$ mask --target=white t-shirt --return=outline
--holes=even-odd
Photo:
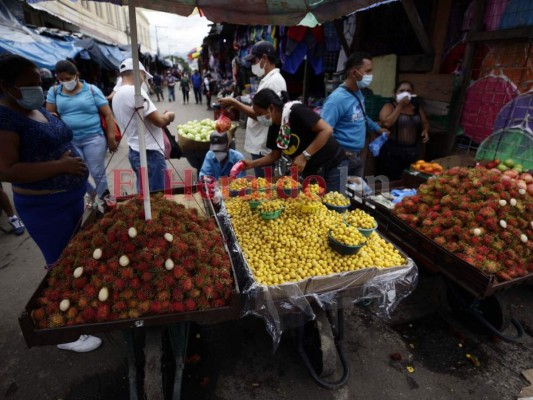
[[[266,147],[266,144],[269,128],[261,125],[255,120],[252,118],[248,118],[247,120],[244,149],[251,154],[260,154],[264,155],[270,153],[271,150]],[[260,82],[257,90],[258,92],[263,89],[270,89],[280,95],[282,91],[287,91],[286,83],[278,68],[275,68],[263,77]]]
[[[135,108],[134,85],[122,85],[117,90],[112,102],[112,106],[115,117],[118,123],[128,140],[128,146],[135,151],[139,151],[139,140],[137,128],[137,117],[132,117]],[[146,146],[146,150],[155,150],[163,154],[164,145],[162,129],[150,122],[146,117],[157,110],[157,109],[145,91],[141,89],[141,93],[144,99],[144,115]]]

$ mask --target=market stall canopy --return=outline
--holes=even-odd
[[[143,8],[186,16],[191,15],[197,6],[201,14],[213,22],[222,22],[236,24],[265,24],[290,26],[299,25],[314,26],[318,23],[330,21],[363,9],[398,0],[286,0],[282,1],[276,0],[136,0],[135,5]],[[128,0],[108,0],[107,2],[119,5],[128,5]],[[28,0],[28,3],[36,3],[43,0]]]
[[[102,44],[91,38],[75,41],[77,46],[87,50],[92,60],[100,65],[102,68],[113,71],[117,71],[120,64],[124,59],[131,57],[131,50],[121,50],[119,47]]]

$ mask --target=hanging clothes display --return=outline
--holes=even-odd
[[[310,28],[298,26],[296,27],[290,27],[287,33],[287,42],[284,53],[285,57],[282,70],[292,74],[295,74],[305,58],[313,68],[315,74],[317,75],[324,72],[323,63],[324,45],[324,26]]]

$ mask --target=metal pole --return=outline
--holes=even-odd
[[[149,187],[147,166],[146,146],[143,107],[144,103],[144,99],[141,94],[141,82],[139,68],[139,60],[136,15],[135,0],[130,0],[128,4],[131,38],[131,42],[133,66],[134,77],[135,99],[135,109],[141,111],[136,113],[137,131],[139,138],[139,149],[141,166],[141,170],[139,176],[143,183],[142,187],[143,191],[142,195],[144,203],[145,219],[150,220],[152,219],[150,199],[149,194],[150,192]]]

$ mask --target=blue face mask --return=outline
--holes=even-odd
[[[270,127],[272,124],[273,123],[271,118],[266,118],[268,117],[265,115],[261,115],[257,116],[257,122],[261,125],[265,127]],[[270,117],[270,113],[268,116],[269,117]]]
[[[372,82],[373,78],[373,75],[363,75],[361,81],[357,81],[357,86],[361,89],[368,87]]]
[[[22,99],[15,99],[19,106],[25,109],[30,110],[34,110],[39,108],[43,106],[45,100],[43,91],[42,87],[38,86],[34,86],[30,87],[23,87],[17,88],[21,91]]]

